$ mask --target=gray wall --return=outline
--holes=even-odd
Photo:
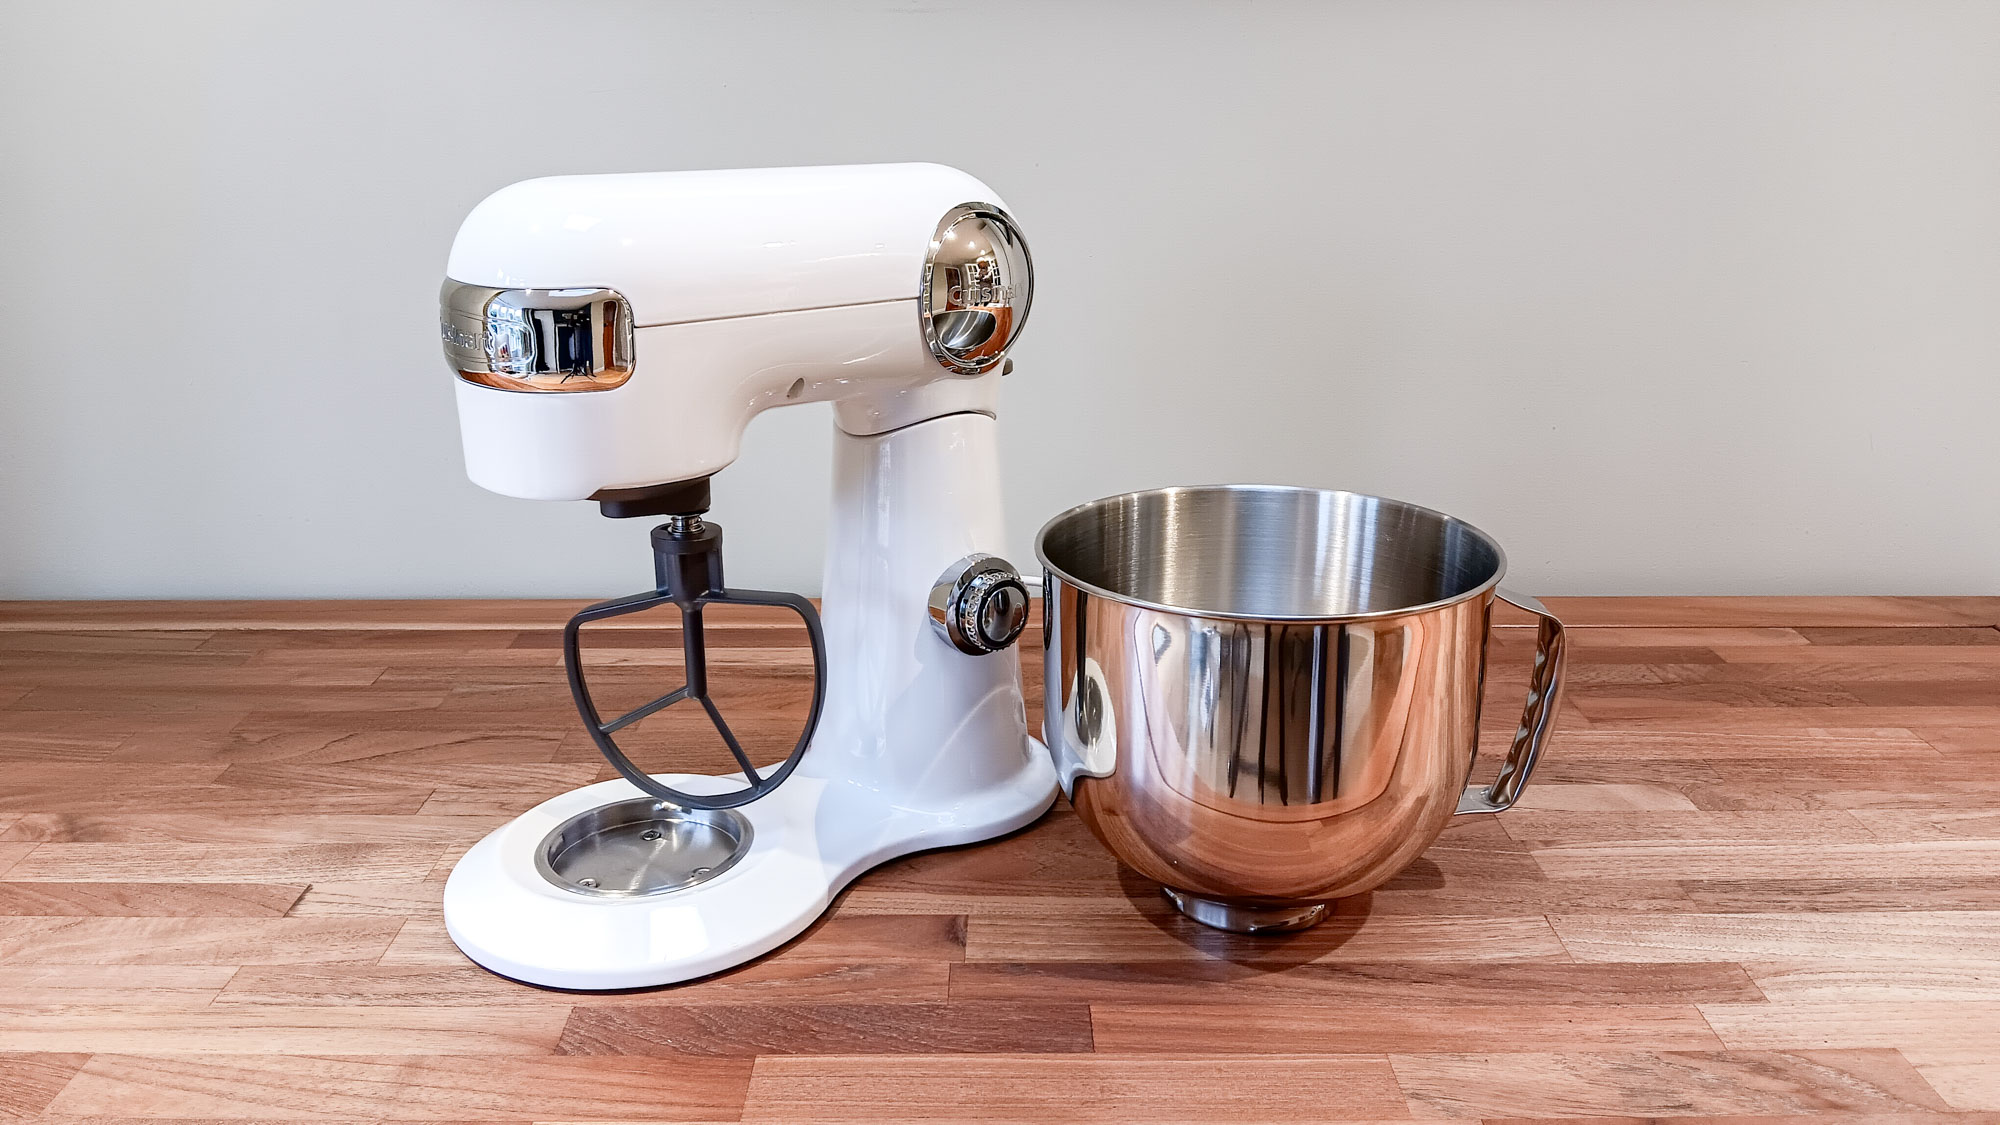
[[[929,159],[964,166],[1004,192],[1031,234],[1042,288],[1002,410],[1013,552],[1057,509],[1109,492],[1173,482],[1266,479],[1383,491],[1481,523],[1510,547],[1517,586],[1544,593],[2000,592],[2000,4],[1932,2],[1465,2],[963,5],[946,4],[344,3],[9,4],[0,61],[0,597],[607,595],[647,584],[644,526],[483,493],[462,479],[451,392],[434,333],[435,290],[458,219],[486,193],[515,179],[555,173]],[[802,407],[764,416],[716,490],[738,581],[816,589],[829,414]]]

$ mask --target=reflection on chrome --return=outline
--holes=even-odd
[[[919,308],[926,344],[942,365],[964,374],[979,374],[998,364],[1023,327],[1032,301],[1033,267],[1027,245],[1009,214],[992,204],[968,203],[952,209],[941,221],[929,249],[923,274]]]
[[[440,295],[440,333],[446,357],[461,379],[502,390],[533,392],[581,392],[613,389],[629,379],[634,367],[634,327],[631,306],[621,294],[604,288],[546,289],[497,289],[446,280]]]
[[[1518,798],[1549,735],[1561,692],[1562,626],[1535,601],[1497,590],[1505,563],[1497,543],[1468,524],[1416,506],[1355,494],[1291,488],[1219,487],[1134,493],[1088,504],[1051,520],[1036,542],[1046,577],[1045,739],[1078,815],[1120,860],[1166,887],[1175,905],[1202,923],[1247,932],[1303,928],[1325,917],[1324,903],[1376,887],[1415,860],[1456,812],[1498,812]],[[1477,741],[1489,620],[1495,594],[1539,614],[1541,626],[1528,704],[1499,780],[1489,788],[1465,788]]]

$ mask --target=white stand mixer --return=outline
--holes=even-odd
[[[455,867],[443,892],[446,928],[468,957],[502,975],[553,988],[610,989],[666,984],[712,973],[761,955],[797,935],[862,871],[901,854],[988,839],[1028,825],[1050,807],[1057,787],[1048,753],[1027,734],[1015,642],[1026,620],[1027,590],[1004,561],[994,413],[999,381],[1030,304],[1033,271],[1025,242],[998,198],[974,177],[940,165],[911,164],[545,178],[512,185],[483,201],[462,224],[450,256],[441,309],[470,478],[492,491],[528,499],[599,500],[608,515],[667,517],[653,533],[660,588],[583,611],[566,635],[571,682],[587,726],[623,777],[552,798],[485,837]],[[793,595],[731,590],[722,581],[719,527],[704,522],[710,476],[735,460],[744,426],[762,409],[820,400],[833,402],[837,427],[822,629],[810,603]],[[729,601],[784,606],[804,617],[815,647],[815,706],[797,750],[782,766],[756,768],[706,697],[700,609]],[[683,609],[687,686],[609,722],[597,715],[575,649],[581,623],[670,602]],[[618,730],[672,704],[704,706],[745,772],[727,777],[644,774],[616,748]]]

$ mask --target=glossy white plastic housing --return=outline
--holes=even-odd
[[[938,164],[908,163],[549,177],[518,182],[488,196],[465,218],[452,246],[446,272],[455,281],[498,288],[612,287],[630,300],[638,327],[917,298],[928,245],[947,210],[970,201],[1005,205],[984,183],[962,171]]]
[[[932,358],[921,336],[914,300],[772,314],[641,329],[636,334],[637,369],[630,381],[613,390],[566,394],[518,393],[457,380],[457,396],[467,473],[476,484],[504,495],[543,500],[584,500],[600,489],[634,487],[714,474],[737,459],[744,428],[765,409],[798,403],[833,401],[842,430],[866,435],[956,410],[994,411],[998,377],[970,378],[949,373]]]
[[[1047,752],[1027,735],[1016,649],[985,657],[962,654],[933,630],[926,611],[930,587],[950,564],[974,552],[999,553],[1003,541],[995,421],[982,413],[952,413],[874,437],[837,433],[823,617],[829,658],[826,713],[794,776],[772,794],[737,810],[754,826],[751,851],[726,873],[688,889],[645,898],[609,899],[564,892],[539,875],[533,855],[551,830],[577,812],[640,793],[621,778],[556,797],[489,835],[464,856],[447,881],[444,899],[446,929],[468,956],[498,973],[540,985],[588,990],[667,984],[712,973],[772,950],[805,929],[848,882],[872,866],[910,852],[989,839],[1032,823],[1053,803],[1056,779]],[[735,788],[740,781],[662,774],[662,782],[699,793]]]
[[[611,288],[631,301],[636,325],[633,377],[615,389],[573,393],[524,393],[458,381],[456,393],[468,476],[489,491],[529,499],[584,499],[603,489],[638,487],[711,475],[736,459],[743,430],[758,412],[789,403],[835,401],[843,430],[866,435],[955,410],[993,410],[991,384],[957,375],[940,364],[924,341],[919,298],[929,245],[946,213],[965,203],[1001,204],[990,188],[968,174],[933,163],[559,177],[526,181],[500,190],[476,207],[454,240],[446,274],[458,282],[507,288]]]

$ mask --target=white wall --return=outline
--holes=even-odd
[[[1113,491],[1176,482],[1269,479],[1385,492],[1462,514],[1504,540],[1521,589],[1550,593],[2000,592],[2000,4],[1903,0],[1066,4],[363,3],[8,4],[0,84],[0,597],[611,595],[649,582],[644,523],[484,494],[461,477],[450,385],[435,338],[435,292],[458,219],[494,187],[551,173],[927,159],[964,166],[1003,191],[1030,232],[1041,288],[1003,409],[1010,526],[1022,563],[1034,528],[1062,507]],[[738,582],[816,588],[829,415],[807,407],[764,416],[715,488]]]

